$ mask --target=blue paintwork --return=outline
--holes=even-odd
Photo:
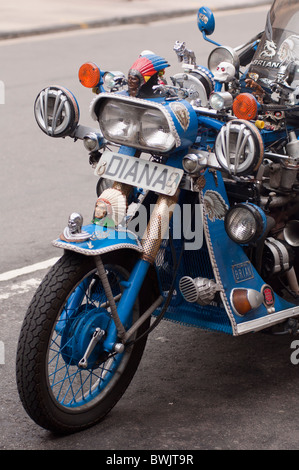
[[[131,248],[134,250],[141,252],[142,250],[138,237],[134,233],[119,229],[109,228],[94,224],[90,224],[82,227],[82,229],[90,234],[91,238],[85,241],[79,243],[77,242],[69,242],[58,239],[53,242],[53,245],[59,248],[84,254],[88,256],[93,256],[122,248]]]
[[[165,108],[170,115],[179,137],[181,141],[181,145],[175,150],[177,151],[181,149],[186,149],[192,145],[195,142],[198,130],[198,123],[197,114],[193,108],[188,101],[184,100],[178,100],[174,101],[164,101],[161,103]],[[186,122],[180,122],[179,117],[183,112]],[[175,109],[176,107],[180,108],[177,114]]]
[[[199,8],[197,15],[197,25],[202,34],[204,39],[209,42],[217,46],[220,46],[220,44],[214,41],[209,38],[206,37],[214,32],[215,26],[215,20],[213,12],[207,7],[202,6],[204,7]]]
[[[207,127],[215,130],[220,131],[221,129],[226,123],[212,118],[211,117],[198,114],[198,123]]]
[[[123,325],[127,328],[131,325],[129,325],[131,319],[132,311],[134,305],[137,299],[141,287],[147,274],[150,264],[149,262],[140,259],[136,263],[129,277],[128,281],[122,283],[124,290],[121,298],[118,304],[117,309],[118,314]],[[103,348],[107,351],[112,351],[115,343],[117,339],[117,330],[114,323],[112,323],[107,331],[107,335],[103,344]]]
[[[228,299],[233,288],[243,287],[250,288],[260,291],[265,282],[259,275],[251,264],[241,246],[233,242],[227,235],[224,226],[224,220],[215,219],[214,221],[207,219],[208,223],[210,236],[219,273]],[[205,175],[207,184],[203,192],[203,196],[208,189],[215,191],[221,195],[227,205],[229,205],[222,177],[220,172],[217,173],[217,183],[214,178],[213,174],[207,171]],[[260,307],[248,313],[244,318],[234,314],[236,324],[269,315],[266,308],[263,304]],[[253,276],[236,282],[235,275],[235,265],[241,265],[248,262]],[[294,306],[275,294],[275,312]]]
[[[239,324],[270,315],[263,304],[243,317],[236,314],[230,302],[231,289],[244,287],[260,291],[265,284],[247,257],[242,247],[234,242],[227,236],[224,225],[224,218],[211,220],[206,216],[209,235],[219,273],[231,314],[229,315],[221,302],[205,306],[187,303],[181,295],[178,284],[182,276],[215,278],[206,243],[202,249],[195,252],[184,252],[175,284],[174,294],[165,315],[167,319],[202,328],[213,329],[231,334],[233,333],[232,323]],[[167,164],[176,168],[182,168],[182,159],[194,142],[201,148],[213,147],[217,134],[226,122],[198,113],[186,100],[166,100],[162,96],[148,100],[158,102],[167,110],[182,144],[167,157]],[[89,240],[79,243],[56,240],[53,245],[69,250],[92,256],[127,247],[142,253],[140,241],[135,234],[128,232],[91,224],[82,228],[92,235]],[[127,327],[133,307],[150,266],[147,261],[138,260],[127,282],[123,283],[124,290],[117,309],[122,323]],[[166,299],[173,278],[174,268],[171,251],[169,244],[163,248],[162,242],[163,262],[156,265],[156,270],[162,296]],[[203,199],[208,190],[218,193],[229,209],[229,203],[221,173],[205,170],[206,185],[202,192]],[[272,142],[286,135],[285,131],[260,130],[266,148]],[[111,351],[117,338],[116,326],[111,322],[103,346],[105,350]],[[275,313],[294,306],[275,294]],[[118,153],[133,156],[137,153],[135,148],[121,146]],[[178,258],[182,248],[183,240],[175,240],[174,249]],[[179,203],[183,206],[185,201],[183,192]],[[216,82],[216,90],[222,86]],[[159,313],[163,305],[155,313]],[[259,209],[264,219],[264,213]]]

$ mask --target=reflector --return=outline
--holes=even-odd
[[[79,70],[78,74],[80,83],[84,86],[88,88],[92,88],[96,87],[99,83],[101,77],[100,74],[100,70],[97,65],[91,62],[87,62],[82,65]]]
[[[252,94],[248,93],[242,93],[236,97],[233,103],[233,111],[235,116],[240,119],[248,120],[252,120],[256,118],[258,110],[258,104],[256,100]]]

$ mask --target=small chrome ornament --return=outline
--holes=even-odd
[[[60,239],[70,242],[82,242],[87,240],[92,236],[86,231],[82,231],[83,219],[82,215],[76,212],[74,212],[69,216],[68,223],[63,232],[60,236]]]
[[[183,62],[185,64],[189,64],[196,65],[196,58],[194,52],[194,51],[187,49],[186,44],[185,42],[181,42],[177,40],[174,45],[173,49],[177,55],[178,59],[179,62]]]

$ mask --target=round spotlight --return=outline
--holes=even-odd
[[[37,96],[34,106],[34,113],[37,123],[43,132],[49,136],[54,137],[63,137],[72,135],[78,124],[80,115],[78,104],[73,94],[68,90],[63,87],[57,86],[51,86],[43,89]]]
[[[217,66],[222,62],[227,62],[233,65],[237,69],[239,68],[240,64],[239,58],[237,53],[236,52],[233,48],[223,46],[219,46],[212,50],[208,59],[208,68],[214,75],[217,70]]]
[[[213,109],[218,111],[218,110],[230,108],[231,107],[233,103],[233,99],[232,95],[228,92],[214,92],[210,97],[209,101],[210,105]]]
[[[267,224],[266,217],[263,211],[259,207],[249,203],[241,203],[230,208],[225,217],[225,228],[228,235],[234,242],[243,245],[252,244],[258,240],[264,232]]]
[[[217,160],[221,167],[229,173],[235,175],[249,175],[258,170],[262,162],[264,153],[264,144],[260,132],[254,124],[248,121],[234,119],[223,126],[218,134],[215,144],[215,153]]]
[[[90,152],[94,151],[99,149],[99,143],[97,135],[94,133],[90,133],[85,136],[84,135],[83,141],[84,147]]]
[[[207,162],[205,157],[195,154],[187,154],[183,159],[182,164],[185,171],[190,174],[195,174],[199,172],[202,168],[204,168]]]

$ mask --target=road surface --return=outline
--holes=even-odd
[[[96,181],[88,162],[88,156],[81,142],[74,143],[69,139],[52,139],[42,134],[35,123],[33,115],[33,103],[38,92],[47,85],[60,84],[72,90],[80,102],[82,124],[90,125],[88,106],[92,97],[90,91],[82,88],[77,79],[77,71],[83,62],[91,60],[106,69],[127,71],[142,50],[150,49],[169,59],[172,74],[181,69],[171,48],[177,39],[186,41],[188,48],[194,49],[198,63],[205,65],[211,45],[203,41],[197,29],[195,18],[185,18],[165,22],[104,29],[17,40],[0,43],[1,79],[5,82],[6,100],[1,109],[1,234],[0,273],[4,274],[0,283],[1,316],[0,335],[0,450],[27,450],[98,449],[112,453],[125,449],[133,452],[139,450],[184,451],[242,449],[297,449],[299,440],[298,367],[290,362],[292,338],[288,336],[273,337],[262,333],[235,338],[216,333],[203,331],[166,322],[162,322],[149,338],[143,359],[135,377],[124,397],[102,423],[79,434],[58,438],[37,426],[28,418],[18,398],[15,380],[15,355],[18,336],[27,306],[46,269],[9,276],[4,273],[60,256],[50,244],[65,226],[69,213],[79,210],[87,223],[92,216]],[[215,41],[234,46],[242,43],[264,28],[266,13],[264,7],[253,10],[216,14]]]

